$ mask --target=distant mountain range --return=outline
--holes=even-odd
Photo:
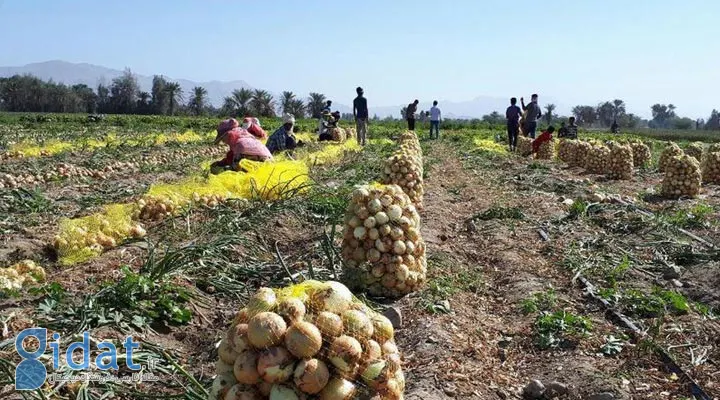
[[[18,74],[30,74],[44,80],[49,80],[70,85],[75,84],[85,84],[94,89],[101,83],[109,85],[114,78],[122,75],[123,71],[85,63],[73,63],[57,60],[18,66],[0,67],[0,77],[7,77]],[[459,118],[464,119],[479,118],[494,111],[503,112],[508,104],[508,98],[485,96],[479,96],[471,100],[458,102],[448,101],[440,101],[439,105],[445,118]],[[230,95],[234,89],[254,88],[244,80],[237,80],[226,82],[220,81],[198,82],[170,77],[165,78],[178,82],[186,95],[196,86],[201,86],[208,90],[208,100],[215,106],[221,106],[225,97]],[[371,116],[376,115],[382,118],[389,116],[399,118],[401,109],[408,104],[389,106],[374,106],[370,104],[369,110]],[[141,90],[150,92],[153,76],[136,75]],[[352,112],[351,106],[334,103],[333,108],[343,113]],[[417,109],[425,111],[430,109],[432,103],[420,103]],[[553,99],[545,97],[544,101],[550,103]],[[563,108],[558,103],[558,110],[562,112]]]

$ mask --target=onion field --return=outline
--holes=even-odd
[[[532,147],[530,139],[520,138],[517,153],[508,153],[504,126],[476,125],[441,126],[440,139],[431,141],[422,122],[413,134],[396,122],[370,122],[368,146],[359,147],[348,128],[345,141],[317,142],[316,120],[297,121],[298,135],[307,145],[267,163],[242,162],[243,172],[210,173],[209,164],[224,157],[225,145],[212,146],[217,120],[208,118],[115,116],[96,122],[73,116],[11,116],[0,117],[0,399],[463,399],[720,399],[720,146],[709,136],[696,143],[677,137],[580,132],[578,141],[553,139],[532,158],[519,155]],[[137,378],[122,359],[119,369],[93,370],[108,379],[87,379],[83,371],[55,365],[49,349],[39,358],[48,372],[66,376],[31,390],[15,390],[22,359],[16,348],[17,335],[34,326],[62,336],[60,350],[89,332],[90,343],[120,343],[129,335],[141,344],[131,357],[149,376]],[[266,119],[262,127],[271,134],[282,121]],[[25,349],[38,348],[38,341],[25,340]]]

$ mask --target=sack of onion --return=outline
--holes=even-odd
[[[613,179],[628,180],[632,178],[633,170],[633,149],[628,145],[624,145],[614,142],[610,142],[609,147],[610,149],[608,178]]]
[[[645,144],[641,142],[633,142],[629,145],[632,147],[633,155],[633,163],[634,167],[644,167],[648,165],[650,161],[652,156],[650,148]]]
[[[684,153],[694,158],[701,163],[705,145],[701,142],[692,142],[694,143],[690,143],[684,150]]]
[[[210,392],[210,400],[267,399],[296,400],[314,398],[322,400],[373,398],[392,400],[403,398],[405,381],[401,366],[401,357],[394,340],[394,330],[390,321],[353,297],[349,289],[338,282],[305,281],[282,289],[260,288],[250,299],[246,307],[240,310],[219,345],[215,379]]]
[[[677,144],[673,142],[669,142],[661,154],[658,161],[658,168],[659,172],[663,173],[670,159],[674,157],[684,155],[683,151]]]
[[[596,174],[602,174],[606,172],[607,166],[609,161],[610,151],[607,147],[601,144],[596,144],[589,147],[585,158],[585,163],[584,167],[588,172]]]
[[[577,155],[578,145],[578,140],[560,139],[558,146],[558,159],[570,165],[575,164],[575,160]]]
[[[552,160],[555,155],[555,140],[551,139],[540,144],[538,151],[536,155],[536,159],[547,160]]]
[[[397,298],[420,289],[425,284],[427,267],[425,251],[425,244],[420,235],[420,217],[407,195],[396,185],[360,186],[354,191],[346,213],[342,251],[342,255],[345,261],[345,280],[351,288],[366,292],[370,295]]]
[[[715,152],[709,152],[704,155],[701,166],[702,172],[702,179],[703,183],[720,183],[720,150]]]
[[[339,142],[343,142],[345,141],[347,136],[345,131],[344,129],[339,127],[335,127],[330,130],[331,136],[333,141]]]
[[[532,139],[528,137],[522,136],[518,136],[517,140],[516,151],[520,156],[525,157],[532,155]]]
[[[700,165],[696,159],[687,155],[680,155],[665,160],[665,170],[662,185],[661,192],[664,197],[671,198],[678,198],[683,196],[694,197],[699,193],[702,179]]]
[[[45,281],[46,277],[46,273],[44,269],[31,260],[24,260],[5,268],[0,268],[0,294],[4,291],[14,291],[19,290],[23,287],[32,284]]]
[[[385,166],[381,176],[381,182],[384,184],[391,184],[399,186],[417,208],[422,209],[424,192],[423,185],[423,178],[422,161],[420,157],[408,151],[399,150],[385,160]]]

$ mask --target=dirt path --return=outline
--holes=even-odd
[[[558,381],[567,386],[569,393],[563,398],[584,399],[596,394],[611,393],[610,399],[641,399],[678,398],[669,393],[658,394],[648,385],[645,393],[629,390],[654,379],[666,379],[667,374],[659,372],[659,363],[635,358],[629,353],[623,358],[610,358],[598,353],[605,334],[620,334],[597,307],[584,299],[581,290],[571,283],[572,276],[558,267],[558,249],[564,245],[562,238],[551,238],[549,242],[542,241],[538,232],[539,224],[553,215],[567,212],[552,193],[521,194],[509,187],[499,185],[500,174],[517,173],[517,160],[506,160],[489,168],[469,169],[456,157],[450,157],[456,151],[443,142],[434,142],[424,156],[431,165],[426,183],[425,206],[422,231],[428,246],[429,287],[423,292],[403,300],[402,307],[405,325],[397,335],[407,361],[408,399],[442,399],[446,398],[499,399],[520,398],[518,394],[531,378],[546,382]],[[535,316],[521,313],[522,302],[533,294],[552,288],[559,307],[568,312],[584,316],[592,322],[592,334],[559,350],[540,350],[534,343],[533,327]],[[498,205],[520,208],[527,218],[517,221],[468,221],[472,216]],[[451,307],[449,313],[431,313],[426,310],[435,303]]]

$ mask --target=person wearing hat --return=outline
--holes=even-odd
[[[226,170],[237,170],[240,159],[247,159],[255,161],[266,161],[272,159],[272,155],[266,146],[244,128],[239,126],[238,120],[231,118],[221,122],[218,126],[217,133],[214,144],[222,142],[226,144],[229,148],[225,158],[212,164],[210,169],[214,173]]]
[[[332,140],[332,136],[330,132],[332,128],[332,124],[333,118],[332,114],[328,111],[323,111],[320,118],[318,132],[319,136],[318,141],[327,141]]]
[[[302,141],[298,141],[294,133],[294,129],[295,119],[293,115],[285,114],[283,118],[283,125],[274,132],[269,138],[267,142],[267,149],[273,154],[287,150],[293,150],[297,147],[303,145]]]
[[[327,111],[329,114],[331,111],[332,102],[331,100],[327,100],[325,105],[322,110],[323,113]]]
[[[369,113],[367,104],[367,100],[364,96],[364,92],[361,87],[357,87],[356,90],[357,96],[353,102],[353,114],[356,122],[357,140],[358,144],[362,146],[366,144],[367,127],[368,123]]]

